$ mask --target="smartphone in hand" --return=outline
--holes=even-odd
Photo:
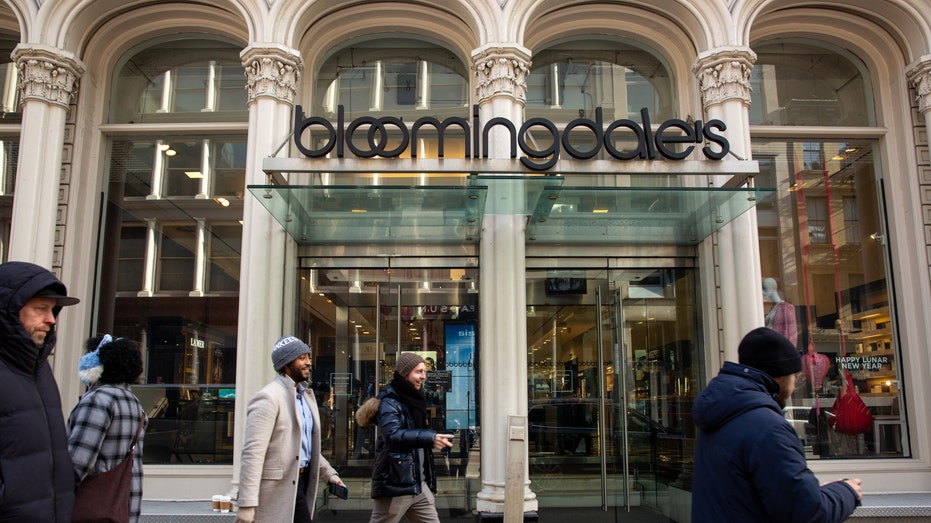
[[[329,492],[335,496],[344,499],[348,499],[348,487],[330,483],[328,488]]]

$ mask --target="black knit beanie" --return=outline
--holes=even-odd
[[[801,356],[796,347],[784,336],[772,329],[761,327],[748,332],[738,346],[739,363],[762,371],[773,377],[779,377],[786,376],[800,372],[802,367]]]

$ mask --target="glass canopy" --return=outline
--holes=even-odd
[[[299,244],[332,244],[445,243],[478,243],[487,187],[397,186],[312,186],[250,185],[248,189]]]
[[[527,242],[565,244],[580,243],[645,244],[665,244],[694,245],[751,208],[759,201],[772,193],[774,189],[703,187],[551,187],[545,188],[529,221],[527,231]]]
[[[314,186],[250,185],[249,190],[300,245],[318,244],[479,243],[482,219],[486,211],[495,214],[523,214],[529,216],[526,241],[536,243],[573,244],[587,243],[695,245],[772,193],[774,189],[703,187],[562,187],[564,177],[470,176],[466,187],[432,186]]]

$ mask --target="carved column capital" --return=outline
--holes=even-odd
[[[478,102],[482,102],[498,95],[504,95],[509,96],[521,103],[526,103],[526,83],[530,65],[529,54],[521,50],[514,48],[495,47],[484,49],[472,55],[472,68],[475,78],[475,86]]]
[[[296,98],[297,88],[303,68],[303,62],[298,52],[284,47],[272,44],[249,46],[240,53],[247,80],[247,103],[252,104],[258,97],[267,96],[291,104]]]
[[[729,47],[710,50],[699,55],[692,67],[692,71],[698,78],[704,107],[720,104],[728,100],[739,99],[748,107],[751,102],[751,90],[750,76],[757,57],[751,49],[739,47]]]
[[[923,114],[931,110],[931,54],[923,57],[920,61],[914,64],[907,70],[906,75],[909,83],[916,91],[916,99],[918,103],[919,112]]]
[[[77,92],[79,79],[85,72],[85,66],[71,54],[62,50],[40,45],[19,44],[10,55],[17,66],[21,105],[30,99],[40,100],[50,104],[59,105],[67,109]]]

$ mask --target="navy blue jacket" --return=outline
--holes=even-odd
[[[843,481],[832,482],[822,486],[808,467],[799,437],[786,419],[775,399],[780,387],[769,375],[756,369],[727,361],[720,372],[701,393],[693,405],[692,414],[699,431],[696,445],[692,500],[692,523],[715,522],[780,522],[842,522],[855,510],[857,499],[855,490]]]
[[[436,493],[436,472],[432,449],[436,431],[423,428],[417,428],[407,406],[396,393],[392,386],[388,385],[385,391],[378,395],[380,402],[377,413],[378,435],[376,442],[376,455],[372,481],[372,498],[393,497],[405,495],[416,495],[421,493],[420,469],[424,469],[424,479],[432,492]],[[421,463],[420,456],[424,457],[426,463]]]
[[[27,334],[19,320],[19,310],[40,290],[53,285],[62,294],[66,294],[65,286],[50,272],[36,265],[22,262],[8,262],[0,266],[0,522],[71,523],[76,478],[70,455],[59,391],[47,359],[55,344],[55,329],[48,332],[43,346],[37,346]],[[53,312],[57,317],[60,307],[54,307]]]

